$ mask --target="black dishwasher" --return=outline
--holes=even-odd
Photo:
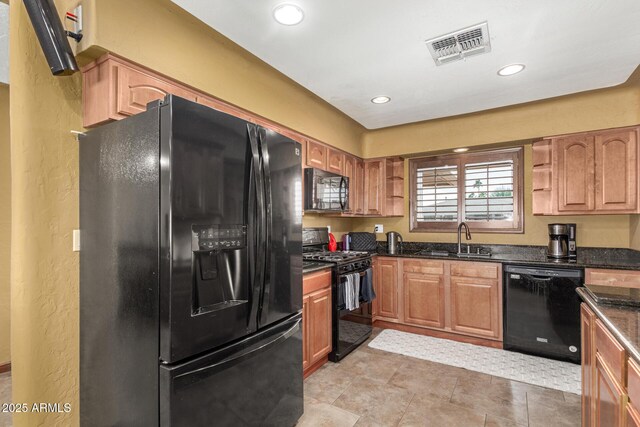
[[[580,347],[581,343],[580,328],[580,300],[575,288],[583,286],[584,274],[583,269],[554,268],[508,265],[504,269],[504,349],[550,358],[580,363],[581,357]]]

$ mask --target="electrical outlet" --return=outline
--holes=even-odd
[[[383,233],[384,231],[384,226],[381,224],[376,224],[374,227],[374,232],[377,233]]]
[[[329,225],[325,226],[327,227],[328,233],[331,233],[331,226]]]

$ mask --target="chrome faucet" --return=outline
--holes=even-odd
[[[458,255],[462,253],[461,242],[461,237],[462,227],[464,226],[465,230],[465,234],[466,240],[471,240],[471,234],[468,226],[465,222],[461,222],[458,226],[457,237],[458,249],[457,251]]]

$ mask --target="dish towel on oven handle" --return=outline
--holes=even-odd
[[[342,289],[341,288],[342,297],[344,300],[345,309],[351,311],[360,307],[360,275],[357,273],[355,273],[344,275],[344,280],[341,285]]]
[[[372,268],[368,268],[365,273],[360,282],[361,291],[362,297],[362,302],[370,302],[372,301],[377,297],[373,288],[373,273]]]

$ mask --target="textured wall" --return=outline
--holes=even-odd
[[[0,365],[10,362],[11,357],[10,352],[10,256],[11,234],[11,174],[10,151],[9,108],[9,86],[0,83]]]
[[[11,126],[12,205],[13,220],[12,225],[11,289],[12,309],[11,313],[13,390],[13,402],[70,402],[74,405],[72,414],[38,414],[16,415],[13,420],[16,426],[56,425],[65,426],[78,424],[78,254],[72,252],[72,230],[78,226],[78,144],[69,131],[81,129],[81,76],[53,78],[36,39],[22,2],[12,1],[11,6],[10,34]],[[65,10],[71,1],[55,1],[60,10]]]

